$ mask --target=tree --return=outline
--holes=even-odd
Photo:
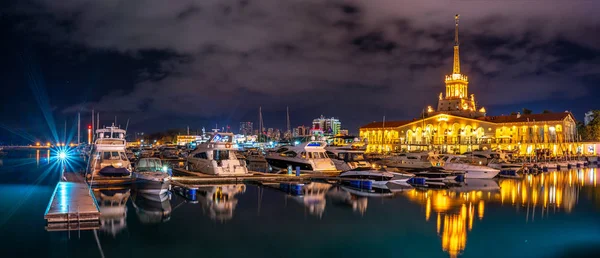
[[[600,110],[592,110],[593,114],[593,119],[586,125],[580,122],[578,122],[577,126],[577,130],[578,134],[582,141],[600,141]]]
[[[551,113],[553,112],[549,110],[545,110],[541,113],[546,114]]]
[[[511,112],[510,115],[513,116],[517,115],[517,113],[515,112]]]
[[[532,110],[525,108],[523,108],[522,111],[523,114],[526,115],[532,114]]]

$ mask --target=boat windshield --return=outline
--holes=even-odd
[[[112,151],[113,152],[106,151],[99,153],[99,154],[102,160],[127,160],[126,156],[124,152]]]
[[[155,171],[160,171],[162,168],[162,163],[160,159],[142,159],[137,163],[136,168],[136,170],[140,172]]]

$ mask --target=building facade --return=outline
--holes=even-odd
[[[435,111],[430,105],[420,118],[406,121],[396,121],[374,122],[360,127],[360,136],[368,142],[367,152],[415,151],[433,150],[445,153],[463,153],[468,151],[494,149],[515,151],[523,155],[541,153],[553,155],[562,155],[578,153],[583,153],[583,148],[581,144],[576,144],[576,122],[574,117],[570,112],[558,113],[530,114],[514,114],[506,116],[487,116],[485,108],[477,107],[474,94],[469,95],[468,78],[460,72],[458,33],[458,14],[455,18],[455,34],[453,68],[453,72],[445,77],[445,93],[440,93]]]
[[[341,123],[338,119],[333,117],[329,118],[325,118],[322,114],[319,118],[314,119],[312,124],[311,133],[313,135],[326,136],[330,136],[337,135],[339,132],[341,128]]]
[[[252,135],[253,133],[253,123],[251,122],[240,122],[239,133],[243,135]]]

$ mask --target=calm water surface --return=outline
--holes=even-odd
[[[233,185],[211,186],[200,190],[202,196],[194,204],[175,194],[165,196],[143,196],[130,189],[102,189],[94,192],[100,202],[102,215],[101,226],[97,231],[46,232],[43,216],[59,176],[55,160],[48,160],[46,151],[12,152],[0,159],[0,242],[0,257],[289,257],[600,257],[600,192],[596,186],[597,168],[590,168],[548,173],[519,180],[491,180],[467,181],[465,185],[446,189],[403,189],[378,196],[365,197],[351,189],[323,183],[309,184],[311,194],[300,197],[290,196],[276,189],[251,185]]]

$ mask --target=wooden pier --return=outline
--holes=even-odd
[[[48,223],[46,228],[48,231],[79,230],[94,229],[99,228],[99,221],[100,213],[95,199],[88,186],[85,182],[82,176],[75,173],[65,173],[64,180],[58,183],[47,207],[44,217]]]

